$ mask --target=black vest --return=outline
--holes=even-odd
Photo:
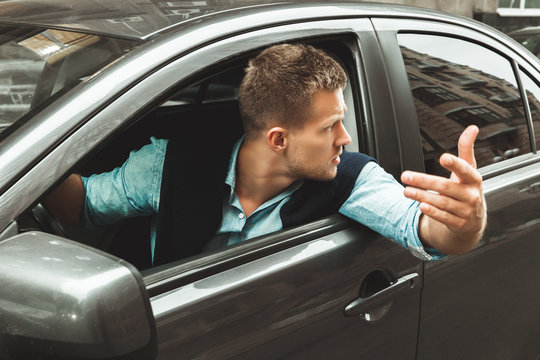
[[[193,148],[188,149],[182,141],[168,141],[163,172],[154,258],[155,266],[200,253],[208,242],[215,234],[221,225],[223,200],[228,196],[230,189],[225,183],[231,152],[236,141],[221,139],[220,151],[214,153],[208,152],[194,154]],[[330,181],[305,180],[302,186],[292,194],[290,199],[281,209],[280,216],[284,228],[303,224],[336,213],[349,196],[358,176],[364,165],[373,159],[364,154],[343,152],[336,177]]]

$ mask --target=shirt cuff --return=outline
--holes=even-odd
[[[429,247],[425,247],[422,243],[419,238],[418,232],[419,226],[419,220],[422,213],[418,207],[417,208],[413,221],[413,224],[415,231],[413,231],[414,237],[408,240],[407,244],[409,249],[414,256],[422,260],[429,261],[439,260],[447,256],[441,252],[436,249]]]

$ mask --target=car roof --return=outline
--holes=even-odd
[[[337,2],[297,0],[293,1],[251,0],[196,0],[190,1],[178,0],[5,0],[0,2],[0,24],[16,24],[68,30],[138,40],[147,40],[156,35],[192,22],[198,22],[221,15],[244,11],[251,14],[277,8],[297,9],[296,18],[309,6],[327,6],[333,9],[332,14],[344,16],[374,14],[396,16],[407,14],[417,14],[421,16],[445,16],[445,14],[432,10],[392,4],[367,3],[351,0],[346,0]],[[351,7],[356,11],[350,14]]]

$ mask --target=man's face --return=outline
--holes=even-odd
[[[339,155],[342,151],[342,147],[350,143],[351,139],[342,122],[346,109],[342,89],[331,91],[322,90],[314,93],[310,115],[302,128],[290,130],[289,145],[286,151],[291,175],[297,179],[332,180],[337,174],[337,166],[340,161]]]

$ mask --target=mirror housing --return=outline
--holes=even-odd
[[[148,296],[140,273],[129,263],[93,248],[50,234],[38,232],[28,232],[10,238],[0,243],[0,339],[0,358],[53,359],[154,359],[157,352],[156,328]]]

